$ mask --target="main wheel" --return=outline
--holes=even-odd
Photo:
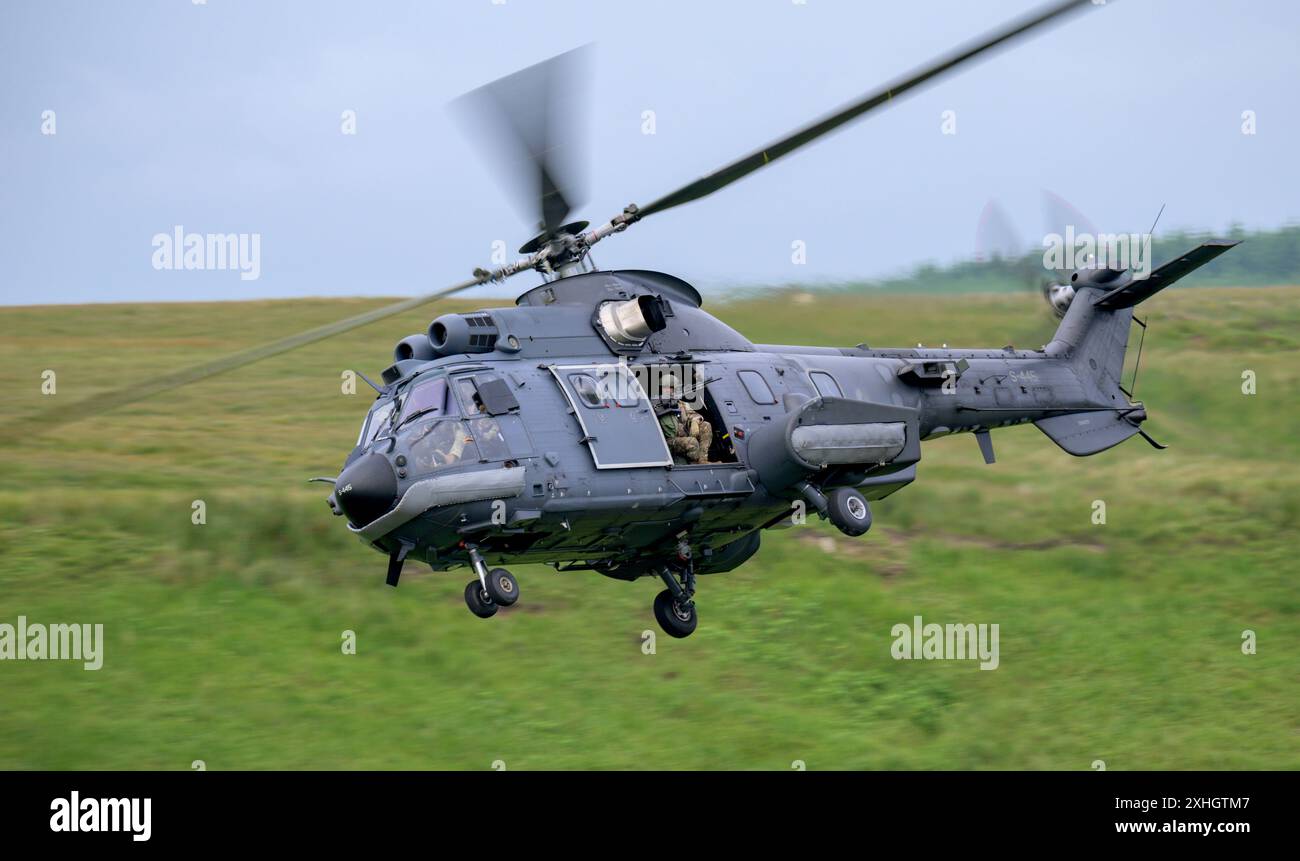
[[[497,613],[498,607],[491,597],[484,591],[478,579],[474,579],[467,584],[464,595],[467,606],[472,613],[480,618],[489,618]]]
[[[503,568],[491,569],[486,579],[486,589],[493,602],[499,606],[506,607],[515,604],[519,596],[519,586],[513,575],[507,570]]]
[[[698,619],[694,603],[683,605],[674,598],[672,592],[666,589],[658,594],[654,601],[654,612],[657,622],[666,633],[675,638],[685,638],[695,631]]]
[[[832,491],[828,497],[828,516],[832,523],[843,533],[850,536],[859,536],[870,530],[872,518],[866,498],[855,488],[843,487]]]

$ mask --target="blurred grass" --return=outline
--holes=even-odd
[[[487,622],[469,616],[460,595],[468,575],[408,571],[399,590],[383,587],[383,559],[354,541],[305,478],[334,472],[353,441],[369,397],[340,394],[342,370],[378,373],[398,337],[423,328],[430,311],[413,313],[7,447],[0,476],[0,622],[103,622],[107,641],[103,670],[86,673],[77,662],[0,662],[0,768],[186,769],[197,758],[212,768],[487,768],[499,758],[510,768],[788,768],[798,758],[811,768],[1086,769],[1098,758],[1110,768],[1300,768],[1300,593],[1294,547],[1300,513],[1295,416],[1300,288],[1171,290],[1141,307],[1150,321],[1138,392],[1153,414],[1147,429],[1172,448],[1159,454],[1136,440],[1092,459],[1071,459],[1031,427],[997,433],[998,464],[986,468],[969,438],[928,443],[917,483],[876,506],[876,527],[865,539],[847,540],[821,524],[765,534],[763,551],[739,571],[701,580],[701,630],[685,642],[659,636],[654,656],[640,651],[656,585],[522,567],[523,604]],[[55,369],[61,404],[380,305],[361,299],[0,309],[1,423],[38,414],[51,400],[40,394],[41,371]],[[1035,297],[853,295],[792,290],[711,308],[758,343],[1041,345],[1055,324]],[[890,627],[917,614],[929,621],[999,623],[1002,665],[990,673],[969,662],[894,662]],[[192,500],[206,500],[208,525],[190,525]],[[1240,653],[1242,630],[1257,632],[1258,655]],[[340,654],[342,631],[356,631],[358,655]],[[1258,374],[1258,395],[1240,394],[1244,369]],[[1090,523],[1094,499],[1106,500],[1108,523]]]

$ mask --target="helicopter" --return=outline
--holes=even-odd
[[[632,204],[598,227],[570,218],[576,196],[555,144],[567,125],[552,110],[567,55],[528,68],[469,93],[467,105],[494,124],[499,142],[523,168],[540,231],[518,250],[524,256],[437,292],[415,297],[168,376],[76,407],[77,416],[127,403],[393,316],[467,289],[535,271],[543,279],[507,307],[439,315],[422,331],[400,340],[382,376],[373,401],[338,475],[311,479],[332,485],[327,506],[363,544],[387,557],[386,583],[396,588],[407,562],[421,562],[437,572],[470,568],[464,599],[473,615],[487,619],[520,600],[520,585],[506,565],[545,563],[562,572],[591,571],[617,580],[661,582],[652,612],[670,637],[687,637],[698,627],[697,577],[735,570],[758,552],[764,531],[788,526],[805,512],[826,519],[846,536],[864,536],[872,526],[871,504],[915,481],[923,442],[963,432],[974,436],[985,463],[995,462],[991,430],[1031,423],[1069,455],[1090,457],[1137,435],[1163,449],[1142,427],[1148,412],[1120,383],[1136,306],[1237,244],[1212,240],[1141,274],[1099,262],[1082,266],[1042,289],[1060,322],[1052,339],[1039,350],[791,346],[754,343],[703,308],[701,293],[680,277],[646,269],[598,270],[590,253],[595,245],[659,213],[705,197],[970,62],[1094,5],[1092,0],[1066,0],[1036,10],[693,182],[640,206]],[[671,450],[663,419],[671,414],[708,423],[697,457],[685,458]]]
[[[655,620],[672,637],[689,636],[697,628],[696,577],[735,570],[759,550],[763,530],[789,525],[798,512],[812,510],[849,536],[865,535],[872,523],[870,505],[914,481],[923,440],[971,432],[988,464],[994,462],[991,429],[1031,422],[1061,448],[1076,457],[1096,454],[1138,434],[1160,447],[1141,427],[1148,414],[1120,383],[1134,306],[1230,248],[1233,243],[1208,242],[1144,276],[1102,265],[1081,269],[1043,291],[1061,321],[1053,339],[1040,350],[835,348],[756,344],[705,311],[697,289],[678,277],[646,269],[598,270],[589,257],[592,246],[651,215],[705,196],[938,75],[1085,4],[1070,1],[1042,10],[718,171],[641,207],[631,205],[601,227],[567,220],[570,208],[545,128],[523,128],[513,115],[501,118],[535,168],[542,231],[519,250],[527,257],[492,272],[477,271],[473,285],[538,270],[545,280],[518,297],[515,306],[439,316],[425,331],[399,341],[354,448],[336,479],[327,504],[364,543],[388,556],[387,584],[397,586],[406,560],[417,559],[440,571],[470,566],[464,601],[482,619],[519,601],[519,583],[504,564],[545,562],[561,572],[590,571],[625,581],[651,578],[664,584],[653,603]],[[689,409],[707,421],[713,436],[702,456],[690,462],[671,453],[658,417],[689,391]],[[477,98],[495,112],[556,77],[560,57],[485,86]]]

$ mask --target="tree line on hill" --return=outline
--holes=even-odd
[[[1206,233],[1181,230],[1155,235],[1152,239],[1151,264],[1156,267],[1208,239],[1231,239],[1243,241],[1242,247],[1223,255],[1185,278],[1180,284],[1190,286],[1263,286],[1300,284],[1300,223],[1272,230],[1248,231],[1236,224],[1223,233]],[[968,260],[945,265],[928,263],[917,266],[907,274],[880,279],[848,281],[825,286],[830,289],[854,291],[871,289],[898,292],[1003,292],[1030,288],[1051,274],[1043,268],[1043,251],[1036,248],[1018,257],[996,257],[986,260]]]

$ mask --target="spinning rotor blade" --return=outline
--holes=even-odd
[[[1023,256],[1027,247],[1014,224],[1000,203],[991,199],[986,204],[980,215],[976,235],[976,259],[987,262],[997,259],[1014,260]]]
[[[372,323],[513,273],[498,269],[495,273],[479,272],[474,279],[459,283],[443,290],[395,303],[220,358],[216,360],[164,375],[130,386],[96,395],[0,427],[0,442],[15,442],[69,423],[100,414],[210,377],[215,376]]]
[[[579,106],[578,69],[588,52],[585,47],[562,54],[473,91],[456,102],[464,118],[479,124],[475,137],[500,146],[505,170],[515,172],[514,189],[534,186],[529,208],[536,207],[541,228],[548,237],[561,225],[580,195],[571,136],[574,120],[563,111],[574,113]],[[108,411],[379,321],[490,281],[499,281],[546,261],[552,251],[547,249],[491,271],[477,269],[473,278],[440,291],[396,303],[128,387],[104,393],[0,427],[0,442],[9,442]]]
[[[1054,235],[1063,241],[1073,235],[1098,234],[1092,222],[1070,203],[1055,193],[1043,189],[1041,194],[1044,229],[1041,241],[1025,245],[1014,223],[996,200],[990,200],[982,211],[977,232],[977,259],[990,264],[997,263],[1006,268],[1015,282],[1026,288],[1049,296],[1053,285],[1068,285],[1075,269],[1071,268],[1053,269],[1044,264],[1042,256],[1048,237]]]
[[[583,200],[580,141],[587,100],[581,83],[590,51],[586,45],[551,58],[480,87],[453,101],[453,109],[468,129],[470,138],[496,150],[492,153],[498,172],[508,175],[504,181],[509,192],[519,194],[527,216],[536,219],[540,229],[549,237],[564,223],[570,211]]]
[[[637,210],[637,217],[644,217],[704,197],[740,179],[785,155],[827,134],[877,108],[993,49],[1007,45],[1024,35],[1068,13],[1093,4],[1093,0],[1065,0],[1043,8],[973,42],[857,101],[708,175],[670,193]]]
[[[990,200],[985,206],[981,214],[977,230],[976,259],[995,270],[998,275],[1009,278],[1014,284],[1045,294],[1051,282],[1051,271],[1043,268],[1035,259],[1035,253],[1032,246],[1026,243],[1003,207],[995,200]]]
[[[1091,221],[1074,206],[1055,193],[1044,189],[1042,193],[1042,208],[1045,232],[1044,237],[1053,234],[1063,239],[1071,233],[1076,235],[1086,233],[1096,235],[1098,231]],[[1075,269],[1067,267],[1055,270],[1045,266],[1039,271],[1046,274],[1047,280],[1044,287],[1044,293],[1051,284],[1068,284]]]

